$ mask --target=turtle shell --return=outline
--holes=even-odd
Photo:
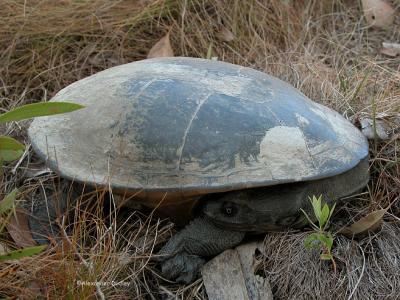
[[[218,61],[180,57],[176,58],[159,58],[140,61],[114,67],[73,83],[60,91],[51,101],[68,101],[86,105],[85,109],[62,115],[38,118],[33,121],[28,132],[35,151],[63,176],[74,180],[112,187],[130,192],[143,191],[148,194],[159,195],[166,192],[180,196],[201,194],[319,179],[340,174],[352,168],[368,155],[368,143],[358,129],[336,112],[309,99],[292,86],[276,78],[252,69]]]

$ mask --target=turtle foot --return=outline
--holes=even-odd
[[[176,255],[164,261],[161,265],[162,272],[167,279],[174,280],[179,283],[189,284],[195,280],[199,276],[201,267],[203,266],[206,260],[196,255],[191,255],[185,252]]]
[[[187,284],[195,280],[200,273],[200,270],[206,260],[205,258],[214,256],[222,252],[227,249],[237,246],[241,241],[245,234],[244,232],[232,231],[217,227],[207,217],[202,217],[194,220],[182,230],[172,237],[160,251],[159,254],[161,255],[158,259],[161,263],[162,273],[166,278]]]

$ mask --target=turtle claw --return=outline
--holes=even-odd
[[[195,280],[199,276],[201,267],[205,264],[205,260],[199,256],[189,254],[185,252],[182,252],[162,262],[161,266],[162,272],[167,279],[174,280],[179,283],[189,284]]]

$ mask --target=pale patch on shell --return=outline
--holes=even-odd
[[[281,126],[277,126],[268,130],[260,144],[260,160],[267,165],[275,179],[285,179],[292,178],[298,180],[313,173],[315,173],[311,156],[307,147],[307,144],[301,129],[297,127]]]

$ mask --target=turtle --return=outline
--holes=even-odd
[[[368,142],[359,130],[339,113],[308,98],[290,84],[261,71],[220,61],[183,57],[163,57],[143,60],[116,66],[75,82],[58,92],[50,101],[70,101],[84,105],[85,109],[62,115],[38,118],[31,123],[28,133],[34,150],[49,166],[64,178],[87,184],[112,188],[114,193],[134,194],[132,202],[156,209],[162,215],[176,221],[191,220],[185,227],[172,237],[160,251],[158,257],[162,272],[167,278],[185,283],[193,281],[208,258],[239,244],[247,233],[261,233],[289,227],[300,228],[307,223],[299,208],[310,210],[309,197],[322,195],[327,203],[332,203],[363,188],[368,183]]]

